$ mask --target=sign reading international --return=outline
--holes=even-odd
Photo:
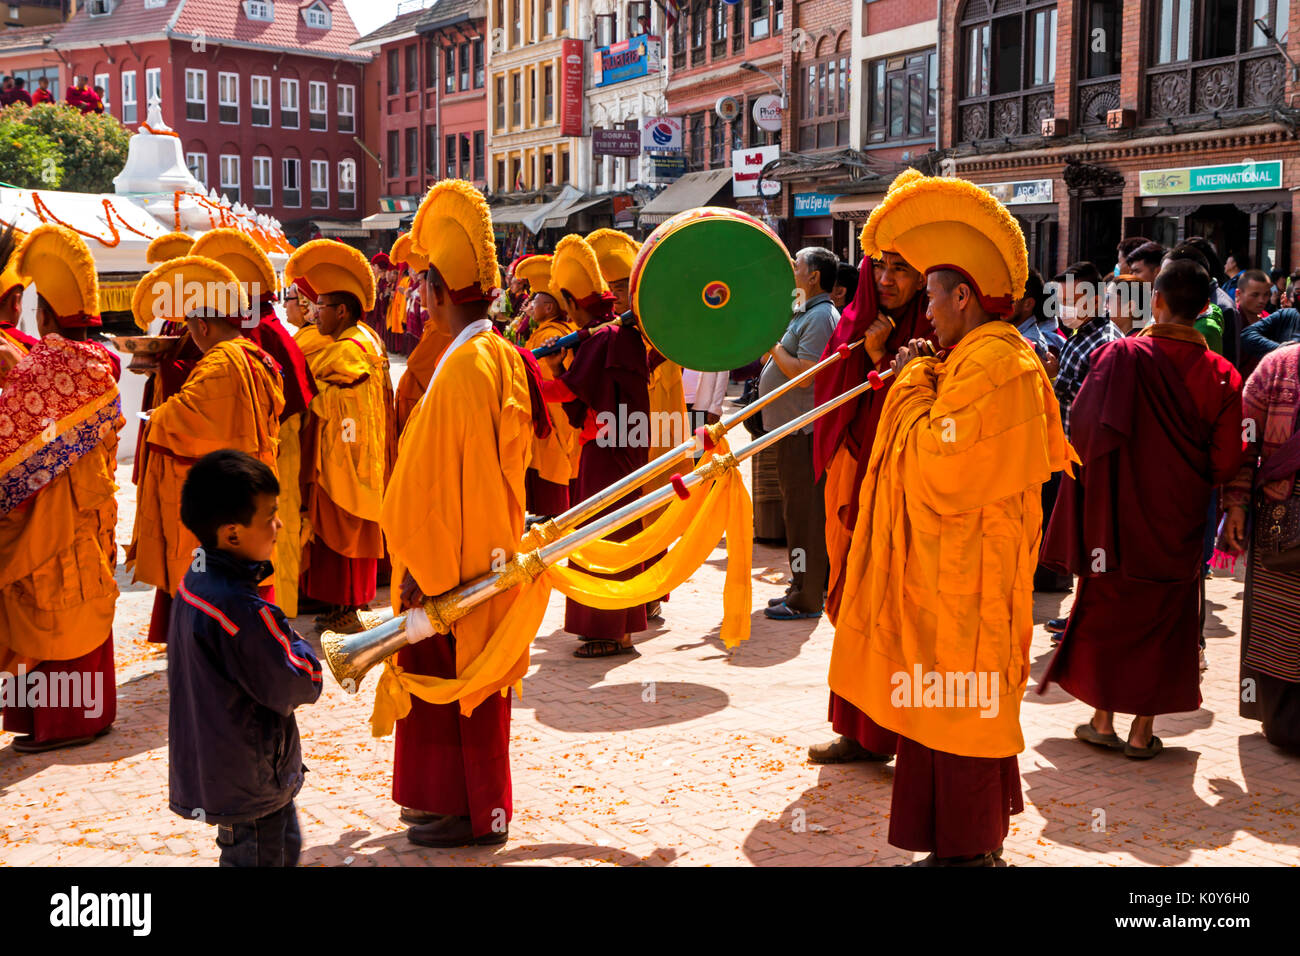
[[[583,40],[567,38],[562,40],[560,90],[562,98],[561,121],[561,135],[576,137],[582,136],[584,131],[583,124]]]
[[[632,157],[641,155],[641,133],[639,129],[607,129],[595,128],[592,132],[593,155],[598,156],[606,155]]]
[[[1262,162],[1247,161],[1239,164],[1140,171],[1139,176],[1140,196],[1158,196],[1243,190],[1282,189],[1282,160]]]
[[[814,193],[797,193],[793,195],[794,216],[798,218],[815,217],[822,217],[830,215],[831,203],[837,196]]]
[[[665,116],[667,117],[647,117],[643,119],[641,145],[645,151],[682,151],[683,121],[681,117]]]
[[[594,86],[608,86],[631,79],[659,73],[661,67],[662,45],[661,38],[642,34],[606,47],[597,47],[593,61]]]

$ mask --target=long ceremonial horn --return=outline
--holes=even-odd
[[[680,462],[685,454],[697,449],[702,443],[712,448],[729,431],[820,372],[843,359],[853,350],[863,345],[863,340],[839,347],[836,351],[766,395],[711,425],[701,426],[695,435],[587,499],[552,519],[534,526],[549,540],[554,540],[567,531]],[[893,372],[882,373],[881,381]],[[877,373],[873,370],[868,376],[868,380]]]
[[[442,632],[450,632],[452,624],[495,595],[516,586],[534,580],[550,566],[588,544],[667,504],[679,492],[672,486],[665,486],[537,550],[516,553],[505,571],[489,573],[445,593],[425,600],[424,608],[434,626]],[[322,633],[321,640],[322,651],[335,680],[348,691],[355,691],[370,668],[406,646],[405,614],[400,614],[372,629],[354,634]],[[893,375],[892,369],[881,373],[870,372],[868,380],[727,455],[716,455],[680,479],[687,491],[722,474],[869,389],[878,389]]]
[[[589,326],[560,337],[548,345],[542,346],[532,350],[534,357],[539,358],[550,356],[565,350],[575,348],[590,337],[598,329],[610,326],[631,324],[635,323],[635,314],[630,310],[621,314],[613,320],[594,326]]]

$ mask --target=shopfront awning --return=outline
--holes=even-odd
[[[320,219],[313,219],[312,224],[324,238],[363,238],[369,236],[371,230],[367,228],[363,221],[354,221],[348,222]]]
[[[879,194],[855,195],[847,195],[839,196],[832,200],[829,208],[832,219],[841,220],[865,221],[871,211],[884,199],[884,193]]]
[[[400,230],[402,219],[412,217],[414,212],[381,212],[364,217],[361,221],[364,228],[371,232]]]
[[[544,208],[544,204],[534,203],[520,203],[516,204],[497,206],[490,209],[493,225],[516,225],[522,223],[525,218],[535,214]]]
[[[567,225],[572,217],[582,212],[604,203],[611,202],[612,197],[607,195],[578,200],[571,204],[559,210],[545,219],[543,224],[544,228],[562,228]]]
[[[701,206],[709,205],[722,190],[729,186],[732,178],[732,167],[687,173],[671,184],[647,203],[639,214],[640,225],[653,227],[681,212]]]

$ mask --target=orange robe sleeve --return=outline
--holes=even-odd
[[[19,663],[32,667],[45,660],[71,660],[95,650],[110,634],[118,591],[114,576],[116,561],[117,486],[114,477],[119,431],[125,422],[119,416],[111,433],[23,504],[0,517],[0,623],[0,671],[14,673]]]
[[[435,596],[502,566],[513,556],[523,532],[525,508],[525,473],[529,463],[532,424],[527,372],[513,345],[491,332],[475,335],[448,358],[404,432],[397,466],[385,496],[381,523],[394,564],[394,581],[400,582],[407,569],[426,596]],[[516,598],[512,591],[495,596],[453,625],[458,676],[479,653]],[[501,684],[505,688],[521,679],[529,664],[526,650]],[[469,709],[499,688],[491,688],[461,704]]]
[[[1074,455],[1063,434],[1051,385],[1032,351],[1013,326],[995,320],[968,334],[944,361],[921,359],[907,366],[888,395],[863,487],[859,520],[853,532],[830,669],[830,686],[878,723],[932,749],[965,756],[1006,757],[1024,750],[1018,712],[1029,674],[1033,576],[1041,534],[1040,485],[1055,471],[1068,467]]]
[[[252,341],[240,339],[220,343],[204,354],[179,391],[154,408],[143,437],[150,450],[138,489],[135,525],[127,562],[137,580],[174,593],[194,557],[197,540],[180,522],[180,491],[192,463],[207,453],[224,448],[238,448],[275,469],[284,398],[280,377],[264,354]]]
[[[399,436],[405,428],[406,424],[425,391],[441,356],[451,341],[451,336],[440,331],[430,323],[426,327],[419,341],[407,359],[406,368],[396,387],[395,394],[396,425]]]

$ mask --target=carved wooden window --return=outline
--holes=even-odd
[[[1042,120],[1055,115],[1054,89],[1057,54],[1057,4],[1041,0],[967,0],[958,19],[957,33],[960,62],[960,97],[957,112],[957,140],[963,142],[1039,135]]]
[[[1106,123],[1109,111],[1120,107],[1120,75],[1122,51],[1122,0],[1089,0],[1081,5],[1082,29],[1077,31],[1080,69],[1077,93],[1078,124],[1085,126],[1098,126]]]
[[[867,118],[868,141],[872,143],[933,139],[935,124],[938,74],[937,53],[933,50],[922,50],[872,61],[868,66],[869,94],[867,98]]]
[[[801,78],[801,114],[799,118],[799,150],[812,150],[849,146],[849,102],[848,75],[850,60],[848,48],[850,41],[846,33],[833,45],[828,37],[818,47],[815,61],[801,64],[799,71]]]
[[[1273,107],[1282,103],[1285,86],[1285,62],[1271,38],[1253,22],[1262,19],[1279,42],[1286,45],[1290,0],[1150,0],[1145,10],[1150,26],[1151,44],[1146,52],[1148,64],[1144,79],[1145,116],[1151,120]]]

